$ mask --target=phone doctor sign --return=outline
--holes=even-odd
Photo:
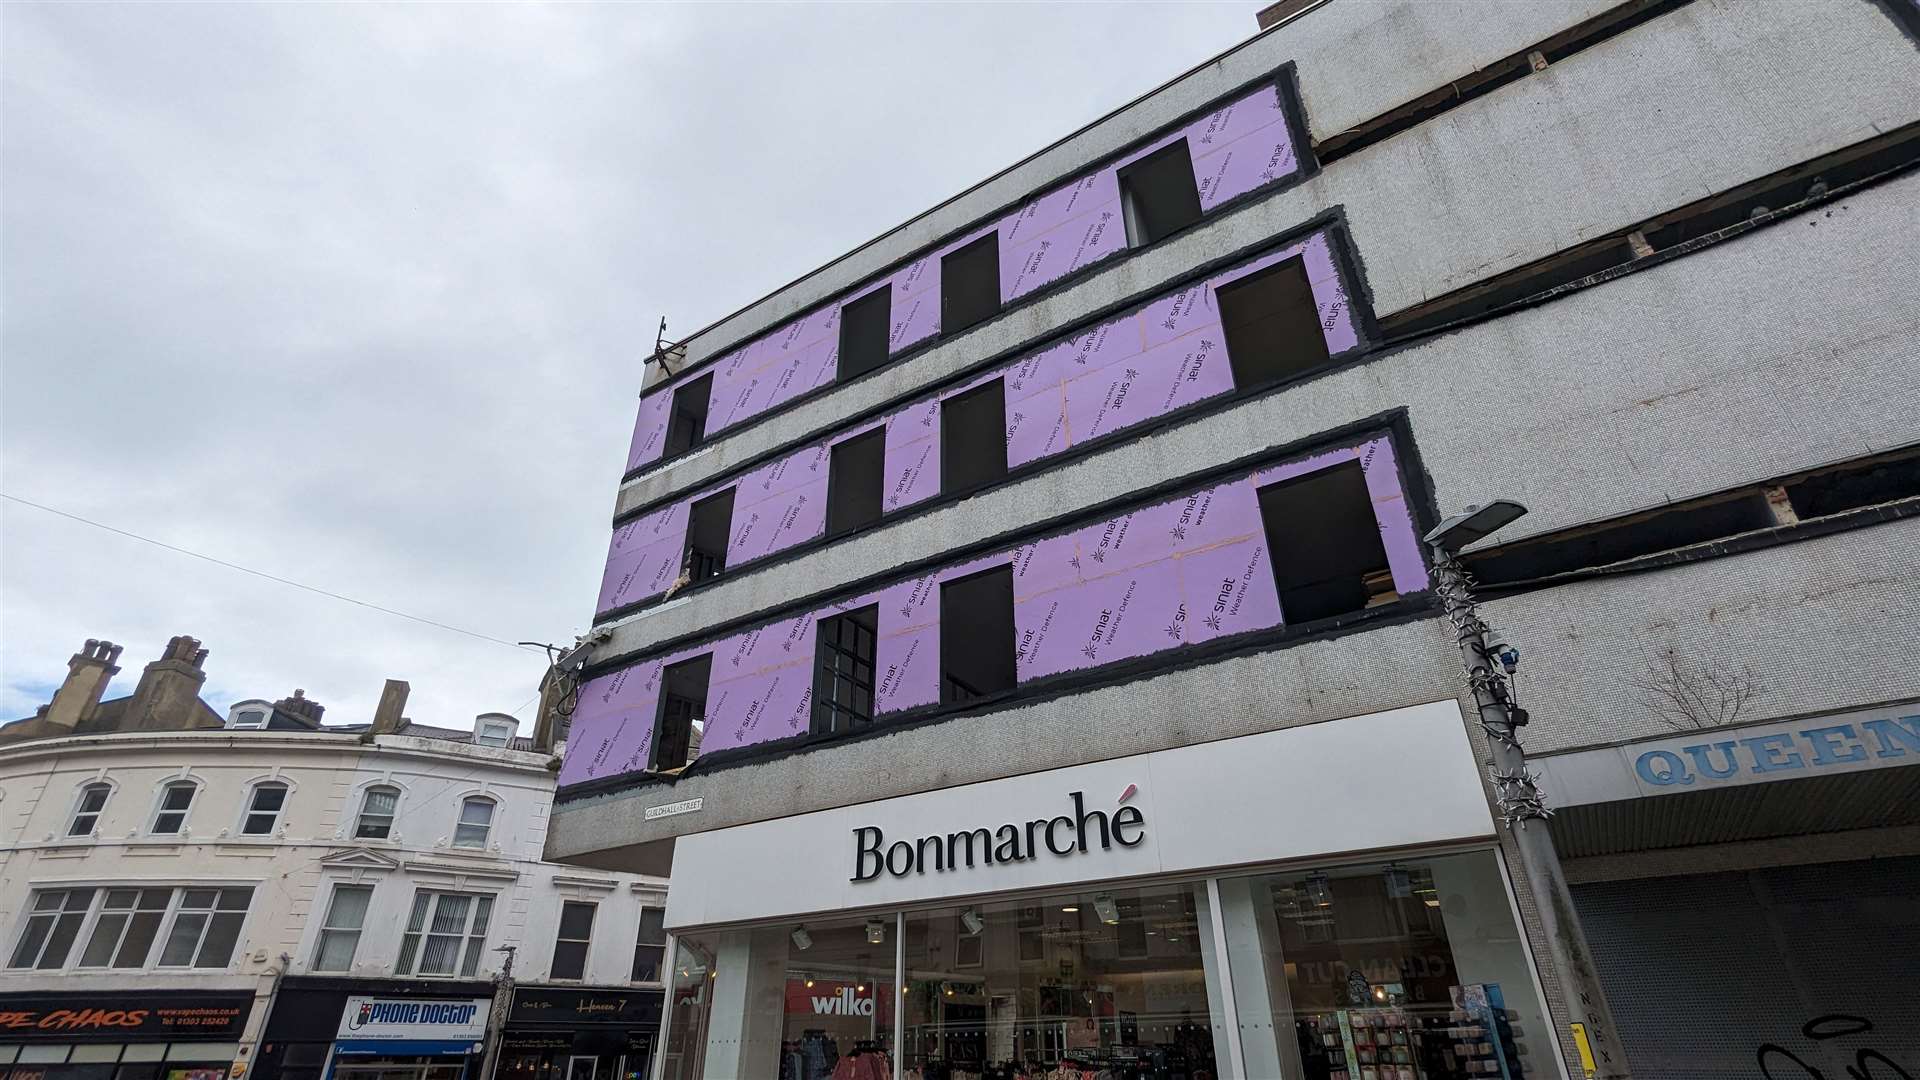
[[[368,1041],[424,1040],[445,1043],[478,1043],[484,1040],[491,1001],[485,998],[445,1000],[349,996],[338,1033],[341,1040]]]

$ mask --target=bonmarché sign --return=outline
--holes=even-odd
[[[1143,843],[1147,832],[1144,813],[1135,806],[1121,806],[1112,813],[1086,809],[1083,791],[1069,794],[1073,813],[931,835],[888,842],[880,826],[855,827],[855,874],[849,879],[856,883],[874,880],[885,874],[898,878],[933,870],[936,874],[998,863],[1017,863],[1041,858],[1043,852],[1060,858],[1088,852],[1092,843],[1107,851],[1115,844],[1128,849]]]

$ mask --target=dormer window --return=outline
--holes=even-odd
[[[267,726],[270,714],[265,708],[249,708],[236,711],[230,721],[230,727],[234,729],[261,729]]]
[[[511,720],[483,718],[476,723],[474,741],[478,745],[506,748],[510,745],[517,728],[517,722]]]

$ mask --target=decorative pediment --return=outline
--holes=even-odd
[[[339,849],[329,853],[318,860],[323,868],[334,870],[358,870],[384,872],[399,869],[401,864],[395,859],[364,847]]]

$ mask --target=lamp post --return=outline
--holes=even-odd
[[[504,954],[502,971],[494,981],[494,989],[480,1068],[477,1074],[478,1080],[493,1080],[498,1071],[504,1033],[512,1003],[514,987],[513,966],[518,947],[504,944],[492,950]]]
[[[1472,593],[1473,582],[1456,555],[1460,549],[1511,523],[1527,512],[1518,502],[1497,501],[1445,519],[1423,538],[1432,549],[1437,591],[1456,634],[1482,728],[1491,746],[1490,772],[1502,821],[1510,832],[1534,895],[1549,952],[1562,983],[1567,1016],[1585,1077],[1603,1080],[1630,1080],[1631,1073],[1546,821],[1550,814],[1535,775],[1529,772],[1517,729],[1528,722],[1527,713],[1516,704],[1507,678],[1518,666],[1518,652],[1505,644],[1489,645],[1487,625],[1478,617]]]

